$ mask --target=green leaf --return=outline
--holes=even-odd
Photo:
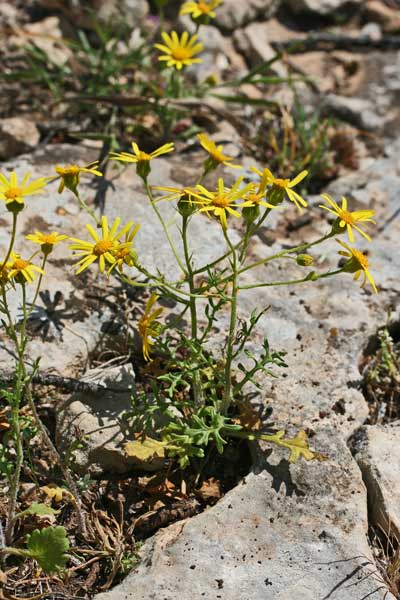
[[[274,108],[278,107],[277,102],[268,100],[263,98],[251,98],[247,96],[234,95],[214,94],[209,94],[212,96],[227,102],[243,104],[248,105],[256,105],[274,107]]]
[[[51,507],[43,503],[32,503],[27,509],[17,514],[15,518],[22,518],[27,515],[38,515],[42,516],[47,515],[56,515],[59,511],[54,509]]]
[[[69,550],[69,542],[67,537],[65,528],[60,526],[46,528],[41,530],[34,530],[31,534],[27,536],[27,546],[30,557],[36,560],[42,569],[47,573],[55,572],[64,567],[67,560],[66,552]]]

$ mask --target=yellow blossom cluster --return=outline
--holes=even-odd
[[[160,200],[178,200],[178,211],[186,218],[198,212],[219,220],[223,230],[227,231],[229,217],[243,218],[248,230],[271,210],[277,208],[287,197],[300,211],[307,207],[307,201],[295,189],[309,174],[304,170],[292,179],[275,177],[268,168],[261,169],[254,167],[250,169],[259,179],[246,184],[243,174],[231,186],[227,186],[223,177],[219,177],[215,189],[209,189],[200,182],[193,186],[180,188],[156,186],[152,189],[168,192]],[[90,239],[71,238],[57,232],[44,233],[37,231],[26,236],[28,240],[40,246],[44,259],[42,266],[34,265],[32,258],[25,259],[15,252],[12,243],[6,257],[0,265],[0,284],[4,287],[6,283],[32,283],[37,275],[44,276],[43,266],[54,246],[68,239],[72,242],[69,247],[78,258],[76,274],[80,273],[96,262],[100,272],[109,275],[115,269],[122,275],[125,266],[130,267],[137,265],[137,252],[134,246],[134,239],[141,226],[131,221],[121,227],[121,218],[116,218],[110,227],[107,217],[103,215],[95,227],[90,224],[85,225]],[[0,173],[0,198],[14,217],[14,226],[18,214],[23,208],[26,197],[41,193],[48,182],[60,178],[59,193],[68,188],[80,199],[78,188],[81,174],[100,176],[98,161],[85,166],[71,165],[55,167],[56,176],[31,180],[29,172],[19,181],[16,173],[12,172],[8,178]],[[359,225],[363,223],[375,223],[373,210],[349,211],[347,199],[343,197],[341,207],[329,195],[323,194],[328,206],[319,205],[335,216],[331,236],[347,233],[350,242],[354,243],[354,231],[371,241],[369,236]],[[117,161],[135,164],[137,172],[145,182],[148,193],[153,194],[147,181],[152,160],[174,150],[174,143],[167,143],[152,152],[144,152],[134,141],[132,147],[133,152],[111,153],[110,158]],[[363,275],[362,288],[368,280],[376,293],[377,288],[369,269],[369,261],[365,254],[341,241],[337,240],[344,249],[338,253],[346,259],[341,271],[353,273],[356,280]],[[241,168],[232,157],[225,153],[222,145],[218,145],[202,132],[198,137],[201,146],[207,153],[201,180],[211,171],[222,165],[226,167]],[[162,313],[160,309],[152,310],[158,296],[152,295],[147,305],[139,326],[143,341],[144,356],[149,359],[152,340],[160,330],[156,319]],[[264,216],[259,212],[264,208]]]

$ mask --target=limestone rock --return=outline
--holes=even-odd
[[[400,421],[384,426],[376,425],[363,427],[357,434],[354,445],[355,458],[360,466],[368,492],[368,501],[371,518],[374,525],[383,529],[388,536],[393,536],[400,540],[400,490],[399,486],[400,474],[400,457],[398,451],[400,440]]]
[[[234,41],[236,46],[241,53],[245,55],[252,67],[271,60],[276,57],[276,52],[269,42],[268,37],[268,30],[266,30],[263,23],[252,23],[243,29],[237,30],[234,34]],[[277,75],[283,77],[287,77],[287,70],[280,61],[276,61],[270,68]]]
[[[377,599],[382,600],[385,592],[372,577],[365,577],[374,564],[366,538],[367,528],[366,494],[359,470],[344,443],[325,430],[320,437],[329,456],[325,463],[289,465],[285,456],[274,450],[271,456],[266,452],[261,472],[250,474],[243,483],[230,492],[215,506],[200,515],[162,530],[142,548],[142,562],[122,583],[111,591],[96,596],[96,600],[124,600],[131,595],[137,600],[149,600],[156,597],[171,600],[177,597],[188,599],[219,598],[223,600],[258,600],[262,599],[291,600],[298,597],[307,600],[327,598],[357,600],[374,592]],[[387,591],[385,597],[393,599]]]
[[[77,392],[61,407],[57,421],[57,444],[62,453],[68,453],[73,442],[76,438],[76,430],[82,437],[82,448],[74,451],[72,456],[76,470],[96,476],[105,472],[123,473],[135,464],[134,460],[128,457],[123,450],[123,444],[131,439],[125,430],[122,417],[124,412],[130,408],[130,400],[135,384],[135,375],[131,364],[123,366],[90,370],[82,377],[81,381],[98,385],[105,391],[83,392]],[[156,469],[161,467],[157,464]]]
[[[146,15],[149,9],[148,4],[146,0],[92,0],[93,9],[97,12],[99,18],[107,21],[120,18],[130,25],[133,26],[137,25]]]
[[[369,131],[377,131],[383,128],[386,122],[385,117],[377,113],[374,105],[370,100],[362,98],[341,96],[334,94],[328,94],[324,99],[323,104],[324,110],[329,113],[362,129]]]
[[[216,22],[217,25],[224,29],[231,31],[259,18],[265,20],[272,16],[277,10],[280,4],[280,0],[245,0],[224,0],[223,4],[219,7]]]
[[[36,147],[40,139],[40,135],[35,123],[24,117],[19,116],[2,119],[0,119],[0,160],[7,160],[25,152],[32,150]]]
[[[33,23],[26,24],[22,30],[16,28],[15,32],[10,37],[9,43],[20,47],[24,47],[27,41],[27,37],[41,50],[45,53],[49,61],[58,65],[64,65],[72,55],[72,51],[64,41],[60,18],[56,16],[51,16]]]
[[[310,12],[322,16],[332,15],[335,11],[339,11],[345,7],[352,5],[358,5],[362,4],[362,0],[291,0],[285,0],[290,9],[295,13]]]

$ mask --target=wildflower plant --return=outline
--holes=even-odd
[[[20,180],[13,171],[9,177],[0,173],[0,199],[13,217],[8,247],[0,262],[0,309],[2,325],[14,346],[16,359],[13,392],[5,395],[10,409],[10,430],[8,434],[12,452],[0,445],[0,469],[8,479],[9,497],[5,539],[5,553],[33,557],[51,573],[65,564],[68,544],[62,529],[56,527],[33,531],[27,539],[27,549],[13,548],[14,530],[18,517],[19,486],[24,457],[21,410],[25,398],[36,427],[53,459],[60,466],[74,506],[82,536],[86,535],[86,524],[76,483],[68,465],[62,460],[37,412],[31,388],[32,380],[39,367],[39,360],[28,367],[26,356],[29,337],[27,325],[40,293],[49,258],[56,244],[69,245],[76,278],[85,270],[96,269],[102,278],[116,277],[123,285],[145,290],[147,295],[145,306],[137,321],[137,329],[141,342],[144,373],[155,370],[132,399],[132,410],[128,416],[133,440],[126,445],[126,453],[136,454],[142,462],[153,458],[173,460],[182,470],[190,466],[199,472],[215,451],[221,455],[233,440],[259,440],[288,449],[290,461],[324,459],[322,455],[309,447],[306,432],[300,431],[293,437],[287,437],[284,431],[266,432],[242,416],[252,387],[261,388],[262,377],[276,377],[279,369],[286,367],[283,352],[274,351],[265,338],[256,350],[249,345],[268,307],[262,307],[243,318],[238,313],[238,298],[250,289],[308,284],[324,279],[348,274],[377,290],[366,254],[337,238],[345,234],[354,243],[354,230],[369,241],[370,237],[358,224],[375,224],[373,211],[350,211],[345,197],[341,207],[328,196],[323,196],[328,205],[321,206],[336,218],[324,235],[312,241],[294,245],[253,260],[249,251],[252,240],[272,212],[294,204],[300,212],[309,208],[301,186],[309,173],[305,170],[282,177],[275,177],[269,167],[251,169],[256,181],[248,182],[241,173],[230,186],[218,170],[217,186],[209,186],[207,176],[223,167],[241,170],[241,166],[205,133],[200,133],[198,139],[204,152],[204,162],[198,176],[180,188],[150,185],[149,176],[159,156],[175,152],[174,142],[167,142],[150,152],[141,148],[136,140],[131,142],[132,152],[112,151],[108,157],[116,170],[122,162],[127,168],[135,169],[171,250],[179,275],[173,282],[155,265],[148,268],[143,265],[140,244],[140,226],[133,211],[130,220],[124,224],[118,216],[112,223],[85,202],[80,190],[82,176],[102,177],[103,170],[97,161],[84,166],[74,165],[55,166],[55,173],[31,181],[29,172]],[[55,180],[59,181],[58,193],[71,192],[88,218],[85,237],[70,238],[63,232],[31,232],[26,237],[33,250],[31,255],[20,253],[18,236],[21,214],[26,202],[39,203],[44,188]],[[158,61],[170,70],[170,86],[178,93],[182,82],[181,73],[187,66],[200,62],[202,46],[195,35],[162,32],[163,44],[157,43]],[[204,219],[213,220],[220,234],[220,253],[209,263],[194,255],[189,224]],[[271,262],[289,260],[301,271],[297,278],[249,283],[244,276]],[[341,261],[337,269],[324,271],[314,268],[313,249],[332,239],[337,239]],[[184,3],[181,13],[190,15],[198,27],[214,16],[220,0],[200,0]],[[175,205],[180,235],[177,244],[163,215],[164,202]],[[212,341],[217,320],[224,310],[229,316],[229,325],[222,345],[216,348]],[[18,295],[23,319],[16,325],[10,309],[10,294]],[[166,318],[165,306],[172,302],[178,307],[179,319]],[[27,302],[28,288],[33,289],[33,301]],[[233,222],[241,237],[231,235]],[[188,319],[188,327],[182,327],[182,318]],[[160,9],[166,4],[158,0]]]

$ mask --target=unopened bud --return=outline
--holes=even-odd
[[[314,261],[314,259],[311,255],[307,254],[300,254],[296,256],[296,261],[299,266],[303,266],[307,267],[312,265]]]
[[[247,225],[251,225],[258,218],[260,213],[258,204],[253,206],[250,206],[243,208],[242,213],[243,218]]]

